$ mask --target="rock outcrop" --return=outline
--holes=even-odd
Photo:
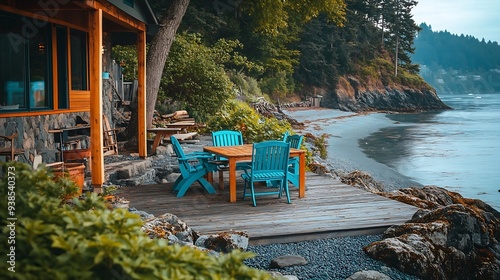
[[[386,196],[423,208],[416,213],[411,220],[402,225],[393,226],[385,231],[383,240],[372,243],[364,248],[365,252],[372,257],[409,274],[415,275],[424,279],[500,279],[500,213],[490,206],[479,200],[463,198],[460,194],[448,191],[442,188],[431,186],[421,188],[412,188],[400,190]]]
[[[201,235],[190,228],[185,222],[181,220],[175,215],[168,213],[155,217],[142,211],[138,211],[134,209],[129,209],[134,213],[140,214],[145,221],[142,230],[151,238],[158,238],[168,240],[169,244],[176,244],[184,246],[188,246],[197,248],[203,251],[207,251],[214,254],[223,253],[228,253],[236,249],[243,251],[247,250],[249,237],[247,233],[234,231],[226,232],[222,232],[210,235]]]
[[[398,85],[384,86],[381,81],[366,82],[351,76],[340,78],[333,99],[333,107],[341,110],[358,112],[363,111],[381,111],[404,112],[413,112],[434,110],[451,109],[441,101],[435,92],[430,87],[414,88]]]

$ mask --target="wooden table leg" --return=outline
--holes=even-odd
[[[306,164],[305,153],[301,153],[299,157],[299,198],[304,198],[305,196],[305,166]]]
[[[231,158],[229,158],[229,188],[230,202],[236,202],[236,160]]]
[[[151,153],[154,154],[156,150],[156,149],[160,143],[162,138],[163,138],[163,135],[161,133],[157,132],[156,133],[153,144],[151,149]]]

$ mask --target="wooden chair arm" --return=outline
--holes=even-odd
[[[0,138],[2,138],[6,140],[13,141],[13,139],[17,137],[18,135],[17,131],[16,133],[13,134],[9,136],[6,136],[0,135]]]

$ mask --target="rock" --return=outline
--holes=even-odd
[[[128,208],[129,212],[136,214],[138,214],[141,218],[142,220],[146,220],[153,219],[155,216],[144,211],[140,211],[134,208]]]
[[[169,182],[175,182],[177,178],[182,174],[179,173],[172,173],[168,175],[166,179]]]
[[[285,256],[280,256],[273,259],[270,264],[270,268],[282,268],[290,266],[304,265],[308,264],[307,259],[306,261],[304,257],[297,255],[283,255]]]
[[[172,154],[170,152],[172,149],[166,146],[159,145],[156,149],[156,155],[168,155]]]
[[[169,213],[159,216],[146,221],[144,225],[142,226],[142,230],[147,233],[150,238],[158,238],[167,239],[171,241],[180,242],[186,242],[193,243],[197,236],[196,235],[187,224],[174,215]],[[170,236],[176,236],[174,238]]]
[[[244,232],[233,231],[231,232],[223,232],[211,235],[203,235],[199,236],[195,243],[196,246],[203,247],[217,252],[228,253],[235,249],[246,251],[248,244],[249,239],[248,234]]]
[[[270,276],[271,274],[272,279],[280,279],[295,280],[299,280],[299,278],[293,275],[284,275],[279,272],[273,271],[266,271]]]
[[[384,232],[384,239],[370,244],[363,248],[368,255],[402,271],[426,279],[500,279],[500,213],[487,204],[479,200],[464,198],[458,194],[434,186],[421,189],[415,188],[400,190],[397,197],[420,206],[427,206],[427,209],[417,211],[411,220],[402,225],[392,226]]]
[[[364,271],[359,271],[345,279],[348,280],[390,280],[392,279],[388,276],[380,272],[371,270],[366,270]]]

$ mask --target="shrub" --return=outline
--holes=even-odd
[[[151,239],[141,230],[142,222],[139,216],[124,209],[110,210],[102,199],[93,193],[80,200],[75,198],[69,204],[63,199],[77,188],[71,181],[64,179],[54,183],[53,176],[43,168],[33,171],[28,165],[17,163],[0,163],[4,175],[0,182],[0,195],[4,198],[0,202],[0,214],[2,230],[1,245],[2,256],[0,267],[5,279],[179,279],[272,279],[266,272],[251,268],[243,264],[244,260],[254,255],[252,253],[235,251],[226,255],[216,257],[192,248],[175,245],[168,245],[166,240]],[[6,259],[10,257],[5,253],[12,250],[11,246],[15,246],[15,273],[8,271],[10,265]],[[15,217],[15,238],[13,243],[6,237],[11,236],[11,230],[7,225],[13,222],[6,219]],[[15,197],[15,208],[9,209],[8,201],[7,197]],[[9,216],[8,209],[15,215]]]
[[[211,131],[226,130],[232,130],[241,131],[245,142],[248,143],[260,142],[266,140],[277,139],[281,139],[283,134],[287,131],[291,133],[292,129],[291,126],[288,122],[279,120],[275,118],[268,118],[260,116],[254,109],[244,102],[238,101],[231,101],[226,104],[224,108],[207,122],[207,128]]]

